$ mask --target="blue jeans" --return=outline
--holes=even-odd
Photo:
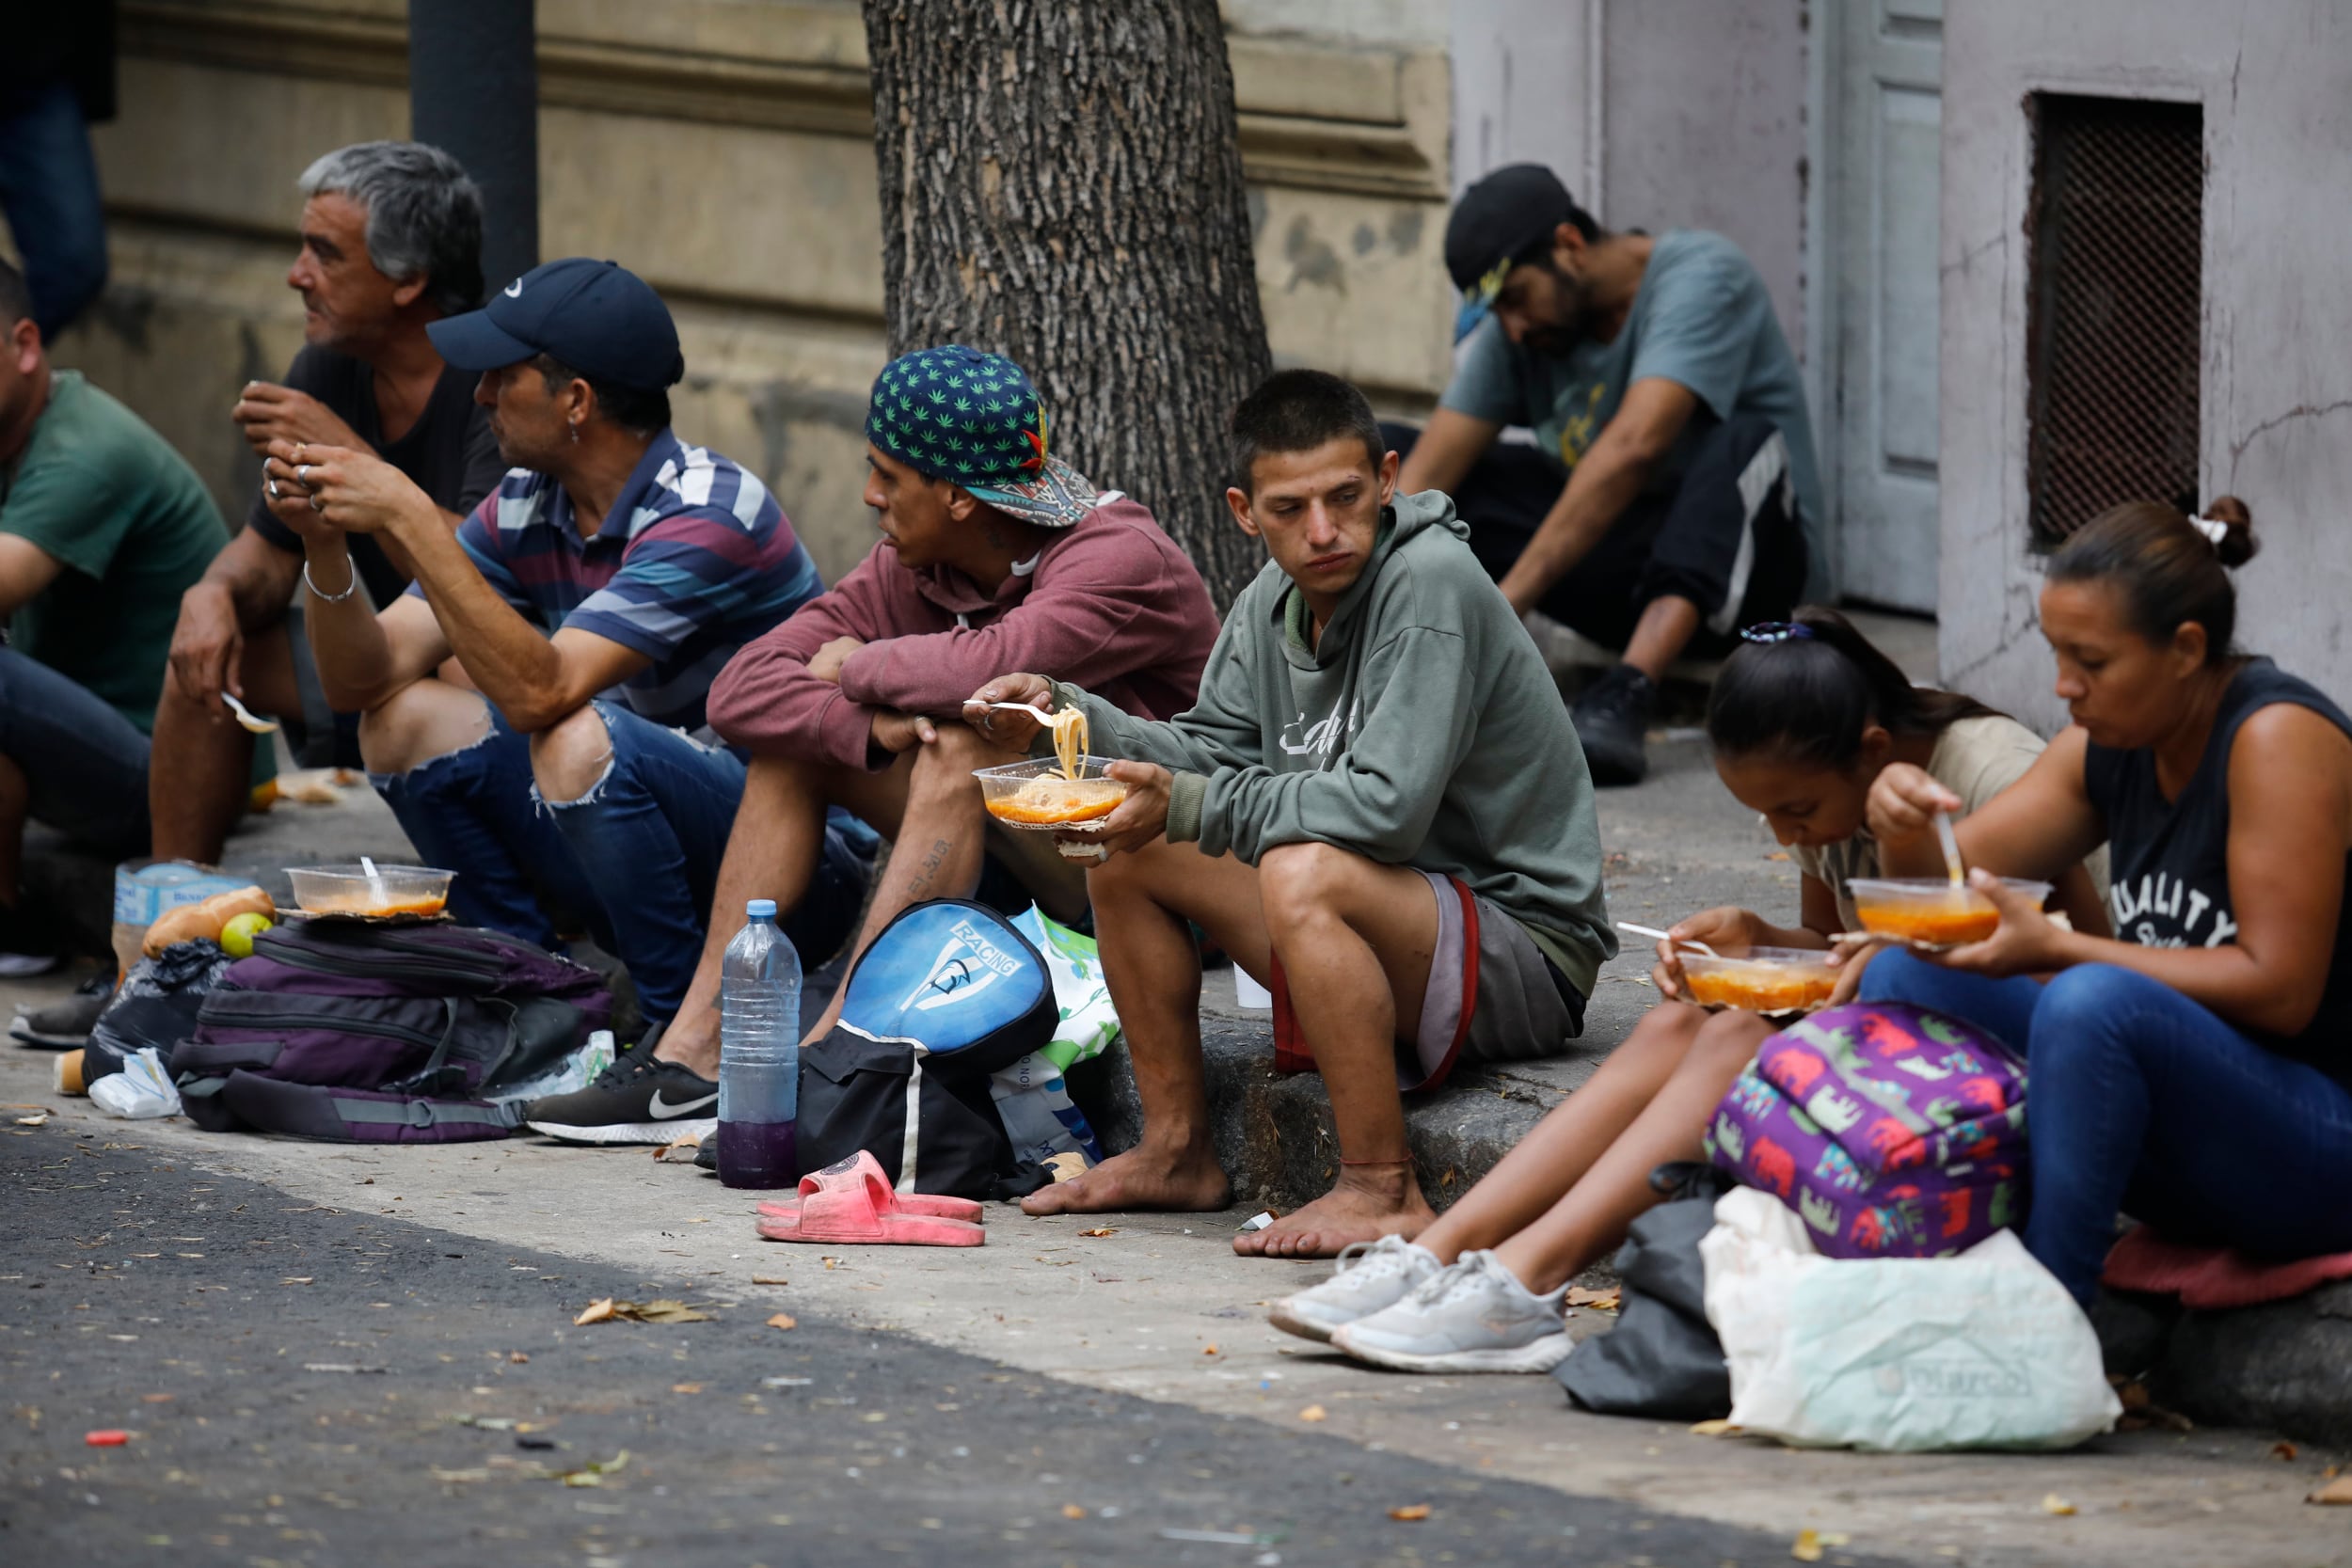
[[[492,732],[476,745],[430,760],[407,773],[370,775],[424,861],[458,871],[450,906],[457,918],[559,949],[559,937],[543,898],[581,915],[598,942],[628,966],[648,1024],[675,1018],[699,961],[719,870],[743,789],[746,766],[736,754],[644,720],[622,705],[599,700],[593,705],[611,736],[612,759],[604,777],[577,801],[545,803],[534,786],[528,739],[491,709]],[[863,823],[837,812],[830,818],[816,877],[782,925],[809,970],[824,962],[846,942],[860,913],[877,839]]]
[[[34,319],[48,342],[96,298],[107,278],[108,261],[97,167],[80,103],[72,87],[60,81],[0,106],[0,206],[22,258]]]
[[[2278,1055],[2169,986],[2115,965],[2089,964],[2063,971],[2045,985],[2026,976],[1997,981],[1948,971],[1908,954],[1888,951],[1871,961],[1859,990],[1863,1001],[1907,1001],[1967,1019],[2026,1055],[2033,1194],[2024,1238],[2029,1250],[2085,1305],[2092,1301],[2119,1210],[2156,1227],[2169,1241],[2232,1246],[2258,1258],[2291,1259],[2352,1249],[2352,1092],[2316,1067]]]
[[[149,737],[108,703],[67,676],[15,649],[0,646],[0,753],[23,771],[29,786],[29,816],[117,858],[147,853],[150,840],[148,783]]]

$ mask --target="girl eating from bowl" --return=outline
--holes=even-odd
[[[1977,871],[1974,883],[2002,910],[1995,933],[1933,960],[1884,952],[1867,965],[1862,995],[1916,1002],[1967,1018],[2026,1054],[2031,1077],[2033,1193],[2026,1245],[2084,1304],[2091,1302],[2120,1209],[2178,1243],[2231,1246],[2280,1259],[2352,1249],[2352,924],[2341,918],[2352,833],[2352,719],[2312,686],[2232,646],[2236,603],[2228,571],[2255,553],[2247,508],[2226,497],[2195,520],[2153,501],[2118,506],[2075,534],[2048,563],[2041,626],[2058,658],[2057,690],[2074,720],[2018,784],[1958,827],[1959,847],[1970,863],[2021,874],[2069,863],[2103,838],[2111,846],[2116,938],[2060,927]],[[1953,805],[1944,783],[1908,768],[1889,768],[1877,778],[1867,816],[1890,863],[1923,871],[1937,863],[1931,813]]]
[[[1661,1164],[1701,1157],[1701,1133],[1720,1101],[1775,1026],[1752,1011],[1708,1012],[1691,1003],[1677,942],[1701,942],[1728,958],[1767,947],[1823,950],[1836,932],[1859,929],[1846,881],[1877,875],[1880,862],[1863,817],[1874,784],[1889,767],[1908,767],[1973,808],[2025,774],[2042,748],[2031,732],[1963,696],[1913,686],[1898,667],[1836,611],[1806,608],[1795,622],[1752,628],[1716,679],[1707,721],[1719,776],[1737,800],[1758,811],[1804,872],[1798,925],[1783,927],[1740,908],[1710,909],[1673,927],[1651,974],[1662,1000],[1595,1073],[1453,1207],[1413,1240],[1392,1235],[1345,1257],[1331,1280],[1276,1305],[1272,1321],[1293,1333],[1331,1342],[1358,1358],[1408,1370],[1545,1371],[1569,1351],[1561,1310],[1567,1281],[1617,1245],[1632,1219],[1661,1199],[1648,1179]],[[2054,902],[2099,929],[2098,893],[2078,864],[2060,879]]]

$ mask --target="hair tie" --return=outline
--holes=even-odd
[[[2188,517],[2189,525],[2199,531],[2217,551],[2230,532],[2229,525],[2223,520],[2206,516],[2199,515]]]
[[[1766,644],[1796,640],[1815,640],[1813,628],[1802,623],[1772,622],[1755,625],[1742,629],[1740,633],[1740,638],[1746,642]]]

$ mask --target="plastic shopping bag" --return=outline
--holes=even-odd
[[[1742,1187],[1718,1200],[1715,1227],[1699,1245],[1706,1265],[1706,1308],[1730,1365],[1734,1425],[1801,1446],[1844,1446],[1895,1451],[1983,1449],[2049,1449],[2071,1447],[2113,1426],[2122,1406],[2105,1379],[2096,1334],[2072,1296],[2006,1229],[1953,1258],[1832,1260],[1815,1253],[1799,1216],[1767,1193]]]
[[[1060,1071],[1102,1053],[1118,1036],[1120,1026],[1102,971],[1096,941],[1048,918],[1035,905],[1010,922],[1045,958],[1060,1019],[1052,1040],[1040,1052]]]

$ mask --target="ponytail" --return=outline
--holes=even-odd
[[[1865,731],[1875,723],[1899,737],[1932,737],[1961,720],[1998,716],[1995,711],[1964,695],[1916,686],[1844,616],[1824,607],[1800,608],[1782,638],[1747,641],[1726,659],[1710,694],[1706,723],[1708,737],[1719,754],[1735,757],[1765,755],[1799,766],[1846,770],[1859,759]]]

